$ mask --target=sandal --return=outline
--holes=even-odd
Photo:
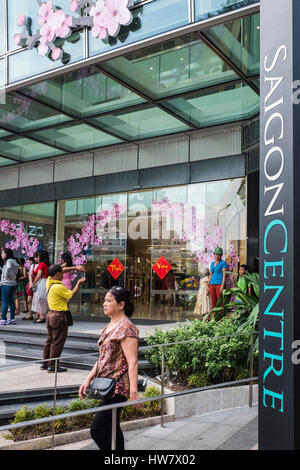
[[[39,319],[34,322],[36,323],[44,323],[47,321],[44,319]]]
[[[23,320],[32,320],[33,318],[33,316],[26,316],[21,319]]]

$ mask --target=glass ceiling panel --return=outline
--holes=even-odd
[[[0,130],[0,139],[4,137],[6,137],[10,135],[11,135],[11,133],[5,130],[1,129]]]
[[[214,43],[245,75],[250,76],[259,74],[260,58],[260,21],[259,14],[255,14],[225,24],[219,25],[204,31],[204,33],[210,41]]]
[[[11,160],[0,157],[0,167],[9,165],[14,164],[18,163]]]
[[[70,118],[42,104],[21,95],[12,93],[6,95],[6,102],[0,105],[0,127],[1,123],[12,130],[25,132],[31,130],[59,123],[69,121]]]
[[[41,140],[46,143],[54,146],[58,146],[63,148],[70,152],[96,148],[99,147],[106,146],[123,142],[119,139],[111,136],[86,124],[80,124],[74,125],[70,124],[63,126],[40,131],[31,134],[31,136]]]
[[[177,98],[164,103],[168,108],[193,124],[199,127],[205,127],[211,125],[217,125],[223,123],[235,121],[250,117],[259,112],[259,106],[260,102],[259,97],[250,87],[242,83],[234,85],[225,85],[208,93],[204,93],[194,94],[184,98]]]
[[[44,144],[36,142],[28,138],[19,137],[14,139],[6,141],[2,140],[0,142],[0,156],[5,157],[5,156],[13,158],[21,162],[23,162],[45,158],[62,154],[65,153],[61,151]]]
[[[22,93],[37,99],[58,109],[62,112],[66,112],[80,118],[118,109],[146,102],[134,93],[101,73],[94,68],[90,67],[61,76],[54,79],[30,86],[22,89]]]
[[[186,125],[172,116],[158,108],[150,105],[140,110],[133,110],[130,112],[121,112],[98,117],[91,120],[94,124],[104,129],[109,130],[128,140],[137,140],[156,136],[189,130],[189,126]]]
[[[190,34],[161,44],[150,47],[141,51],[136,51],[114,59],[101,63],[100,67],[120,78],[133,87],[156,99],[194,90],[213,85],[237,79],[238,77],[231,68],[225,63],[207,46],[194,34]]]

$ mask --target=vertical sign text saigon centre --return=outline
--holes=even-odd
[[[297,156],[300,130],[299,121],[300,107],[293,104],[293,84],[299,75],[296,56],[299,50],[300,10],[298,0],[261,0],[261,75],[260,182],[260,311],[259,374],[260,378],[259,431],[259,449],[299,449],[299,422],[298,413],[300,397],[299,392],[299,366],[292,363],[292,342],[300,336],[298,317],[300,281],[296,263],[299,258],[300,234],[298,224],[297,206],[300,193],[300,183]]]

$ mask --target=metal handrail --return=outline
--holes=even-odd
[[[180,344],[195,342],[201,342],[205,341],[218,339],[222,339],[239,336],[248,335],[256,335],[258,334],[257,330],[252,332],[243,332],[229,335],[215,336],[213,337],[209,336],[196,339],[179,341],[180,342],[159,343],[155,345],[148,345],[139,347],[139,351],[143,351],[151,348],[171,346],[175,345]],[[39,364],[45,362],[49,362],[49,359],[37,359],[39,360],[34,360],[15,365],[9,366],[5,366],[0,368],[0,372],[4,370],[16,369],[17,368],[26,367],[33,364]],[[82,354],[78,354],[74,355],[70,355],[62,356],[56,358],[52,358],[53,361],[58,360],[62,361],[66,359],[78,357],[82,357]],[[84,357],[98,355],[98,351],[94,352],[85,354]]]
[[[26,427],[33,425],[49,422],[53,422],[52,439],[52,450],[54,447],[55,423],[58,419],[66,419],[69,417],[78,416],[93,413],[99,411],[112,410],[112,450],[116,450],[116,420],[117,416],[116,409],[124,407],[137,405],[152,401],[161,400],[161,427],[164,427],[164,399],[218,388],[222,388],[243,383],[249,383],[249,407],[252,407],[253,395],[253,382],[259,378],[253,376],[253,337],[259,332],[242,332],[236,334],[211,337],[205,337],[192,340],[186,340],[177,342],[157,344],[139,348],[144,349],[159,347],[162,349],[162,353],[161,370],[162,374],[161,389],[161,394],[155,397],[151,397],[119,404],[102,406],[90,409],[48,417],[0,427],[0,431]],[[245,379],[217,384],[209,386],[196,388],[188,390],[166,394],[164,392],[165,351],[165,347],[180,344],[235,337],[245,335],[251,335],[250,348],[250,377]],[[81,356],[81,355],[73,355],[50,359],[55,362],[54,404],[53,407],[55,414],[56,406],[57,378],[57,373],[58,361],[64,359]],[[49,359],[42,360],[30,361],[22,366],[26,366],[29,364],[45,362]],[[22,365],[1,368],[0,371],[17,368]],[[93,355],[97,352],[85,355]]]
[[[99,411],[105,411],[130,406],[134,406],[148,402],[156,401],[169,398],[186,395],[219,388],[223,388],[231,386],[258,380],[258,376],[233,381],[208,386],[195,388],[193,389],[175,392],[170,393],[153,397],[148,397],[137,400],[108,405],[72,412],[52,416],[8,425],[0,426],[0,431],[9,430],[27,427],[38,424],[42,424],[59,420],[87,414],[95,413]]]

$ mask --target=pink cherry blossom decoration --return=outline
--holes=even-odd
[[[40,31],[41,35],[40,42],[43,44],[45,44],[45,40],[47,43],[47,41],[51,42],[54,38],[54,32],[52,28],[50,27],[48,23],[45,23],[42,27]]]
[[[17,26],[21,26],[25,25],[26,21],[26,17],[25,14],[20,14],[18,18],[17,24],[19,25]]]
[[[48,2],[42,4],[39,10],[39,23],[41,26],[49,20],[49,19],[53,14],[53,6],[52,2],[48,1]]]
[[[59,48],[55,48],[52,52],[51,56],[53,60],[57,60],[61,57],[62,53],[62,50]]]
[[[102,19],[104,23],[103,25],[107,28],[109,35],[114,37],[118,34],[120,29],[120,25],[129,25],[132,21],[132,15],[128,8],[127,9],[128,4],[128,0],[106,0],[105,4],[105,8],[102,14]]]
[[[67,15],[64,10],[54,5],[52,1],[48,1],[36,0],[39,6],[38,13],[38,21],[41,28],[33,36],[28,28],[26,14],[20,14],[17,21],[18,25],[22,30],[21,34],[15,35],[14,40],[16,45],[28,46],[30,50],[31,48],[36,47],[40,55],[44,56],[51,51],[51,56],[53,60],[57,60],[63,56],[63,51],[61,46],[57,46],[56,38],[66,39],[71,35],[74,28],[82,28],[83,25],[92,29],[92,36],[101,40],[105,39],[109,36],[116,37],[119,32],[121,25],[128,26],[133,20],[133,16],[128,6],[132,6],[131,0],[71,0],[69,9],[73,12],[79,12],[78,18]],[[62,49],[59,55],[57,48]],[[9,114],[6,119],[10,119]]]
[[[76,12],[78,10],[79,6],[78,1],[76,0],[72,0],[70,7],[71,11]]]
[[[20,45],[20,44],[22,40],[21,36],[20,34],[16,34],[14,37],[14,41],[17,46]]]

